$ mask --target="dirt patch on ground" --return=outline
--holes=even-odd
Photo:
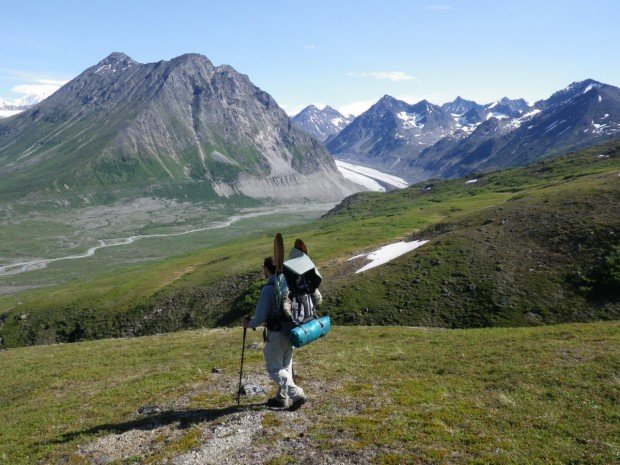
[[[274,390],[274,386],[265,374],[250,374],[244,377],[243,384],[264,387],[267,392],[243,397],[238,408],[233,401],[227,408],[203,409],[190,408],[192,400],[202,395],[229,390],[236,380],[232,374],[211,373],[209,382],[189,386],[186,392],[167,405],[158,406],[156,410],[149,407],[151,416],[137,413],[125,423],[111,426],[115,431],[77,448],[76,455],[85,463],[100,465],[123,463],[159,463],[169,465],[206,465],[210,464],[227,465],[277,463],[320,464],[359,464],[370,463],[375,456],[373,451],[322,450],[319,440],[313,437],[311,427],[322,420],[313,407],[329,389],[320,384],[302,381],[301,385],[310,393],[310,402],[297,412],[281,408],[270,408],[265,403],[268,397]]]

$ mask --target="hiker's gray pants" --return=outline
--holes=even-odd
[[[303,390],[299,387],[295,385],[292,374],[292,362],[293,348],[290,342],[289,336],[278,331],[268,331],[267,329],[266,334],[267,339],[264,349],[264,355],[268,374],[272,380],[278,384],[278,397],[285,399],[289,398],[294,401],[301,396],[305,395]]]

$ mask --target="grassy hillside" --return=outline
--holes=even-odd
[[[303,237],[324,274],[325,307],[337,323],[426,325],[452,327],[507,326],[619,318],[620,260],[618,256],[620,144],[616,142],[527,167],[480,175],[476,183],[466,183],[464,179],[424,183],[388,194],[366,193],[347,198],[334,211],[319,221],[283,231],[287,248],[296,237]],[[144,265],[92,279],[0,298],[0,333],[4,347],[129,335],[141,335],[207,325],[227,325],[252,310],[258,290],[262,257],[271,253],[273,230],[151,265]],[[353,256],[395,241],[413,238],[430,239],[428,244],[388,264],[361,274],[353,273],[365,262],[347,260]]]
[[[193,331],[146,337],[13,349],[0,352],[3,375],[0,379],[0,463],[14,465],[38,463],[52,464],[259,463],[497,464],[611,464],[620,456],[618,437],[618,374],[620,370],[620,326],[617,321],[529,328],[493,328],[469,330],[437,330],[402,327],[335,327],[327,337],[297,351],[295,369],[312,400],[297,413],[269,409],[263,405],[267,395],[242,399],[242,407],[235,407],[241,339],[241,328]],[[249,333],[244,382],[270,388],[263,369],[260,333]],[[145,405],[157,405],[162,412],[142,415],[137,411]]]

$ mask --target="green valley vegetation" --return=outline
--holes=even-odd
[[[349,463],[400,464],[610,464],[618,461],[618,417],[620,358],[620,325],[616,321],[523,328],[495,328],[455,330],[402,327],[334,327],[328,336],[295,352],[296,370],[311,402],[296,412],[269,409],[262,404],[267,396],[242,398],[241,408],[235,406],[242,329],[204,329],[162,335],[0,350],[1,375],[0,380],[0,463],[15,465],[38,463],[70,464],[249,463]],[[270,386],[264,374],[260,334],[249,332],[244,381]]]
[[[282,229],[287,247],[295,237],[303,237],[324,276],[325,309],[338,324],[437,326],[451,328],[531,325],[619,318],[618,289],[618,266],[620,144],[616,142],[587,149],[566,157],[539,162],[526,167],[481,174],[462,179],[430,181],[389,193],[361,193],[347,198],[331,212],[313,223]],[[0,336],[4,347],[150,334],[190,328],[233,324],[244,314],[252,310],[261,280],[260,265],[262,257],[270,253],[274,228],[155,263],[142,264],[62,285],[30,290],[0,298]],[[378,268],[356,274],[366,261],[348,259],[399,240],[428,239],[427,244]]]

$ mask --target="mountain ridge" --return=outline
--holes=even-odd
[[[433,106],[424,100],[411,105],[386,95],[352,122],[345,130],[327,141],[326,146],[336,158],[402,175],[411,183],[435,177],[455,177],[478,170],[486,170],[526,164],[541,157],[554,156],[620,136],[620,89],[591,79],[577,82],[530,106],[524,99],[510,99],[505,97],[493,103],[482,105],[459,97],[440,106]],[[420,118],[419,108],[432,109],[434,118],[443,123],[426,127]],[[418,132],[410,131],[396,123],[400,116]],[[550,127],[555,120],[565,132],[559,133]],[[559,124],[570,120],[573,129]]]
[[[0,192],[15,189],[17,184],[38,187],[39,191],[65,185],[72,189],[86,186],[131,185],[141,187],[164,182],[205,182],[216,197],[244,196],[260,198],[301,198],[338,199],[360,188],[341,177],[332,159],[319,143],[293,125],[288,117],[270,95],[252,84],[249,78],[228,65],[214,66],[208,58],[198,54],[185,54],[168,61],[140,64],[122,53],[114,52],[76,77],[43,102],[12,118],[0,121]]]
[[[352,116],[345,116],[327,104],[322,110],[311,104],[302,110],[296,115],[291,118],[299,127],[313,136],[318,140],[322,142],[337,134],[354,119]]]

